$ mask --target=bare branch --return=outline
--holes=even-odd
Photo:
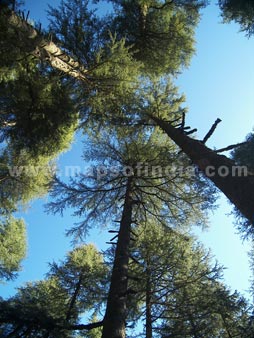
[[[245,141],[245,142],[240,143],[231,145],[224,148],[223,148],[216,150],[215,149],[215,153],[219,153],[231,150],[243,145],[247,144],[248,142]]]
[[[84,324],[70,325],[59,326],[59,328],[67,330],[91,330],[95,328],[97,328],[103,326],[103,321],[101,321],[97,322],[88,324]]]
[[[210,137],[211,137],[215,130],[217,126],[221,121],[221,119],[217,118],[215,122],[214,123],[211,128],[205,136],[202,142],[204,145]]]

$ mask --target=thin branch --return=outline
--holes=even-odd
[[[71,331],[72,330],[91,330],[95,328],[97,328],[103,326],[103,321],[101,321],[97,322],[88,324],[84,324],[70,325],[56,326],[59,328]]]
[[[216,150],[215,149],[215,153],[219,153],[231,150],[243,145],[245,145],[249,142],[247,142],[246,141],[241,143],[231,145],[224,148],[223,148]]]
[[[184,111],[182,114],[182,120],[180,130],[181,128],[182,132],[184,132],[185,124],[185,117],[186,115]]]
[[[198,131],[197,130],[196,128],[193,129],[188,132],[185,132],[185,136],[186,134],[187,136],[192,134]]]

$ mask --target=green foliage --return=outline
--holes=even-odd
[[[58,77],[53,74],[45,74],[45,70],[35,63],[24,62],[23,67],[19,69],[18,74],[12,74],[6,82],[3,78],[0,87],[1,117],[0,122],[2,127],[0,135],[1,139],[10,142],[11,146],[18,150],[24,149],[35,155],[55,156],[60,152],[67,149],[73,137],[77,123],[78,117],[74,110],[72,101],[67,87],[61,83]]]
[[[139,83],[138,77],[139,75],[140,65],[134,58],[128,47],[125,46],[125,40],[117,41],[115,36],[111,35],[108,43],[96,53],[94,63],[87,75],[91,81],[89,85],[80,86],[78,95],[81,96],[80,112],[82,128],[88,133],[90,128],[97,129],[101,124],[112,126],[112,122],[118,119],[126,118],[125,113],[125,107],[133,104],[136,97],[135,91],[138,87]]]
[[[237,294],[231,294],[220,281],[221,268],[212,264],[209,255],[184,232],[193,224],[206,224],[205,210],[214,203],[214,191],[203,178],[193,171],[189,172],[189,162],[174,144],[152,124],[147,116],[153,114],[163,119],[169,118],[178,124],[186,110],[180,106],[185,99],[177,94],[168,77],[156,79],[157,76],[175,75],[188,64],[194,50],[194,31],[199,19],[199,11],[205,1],[191,0],[161,1],[157,0],[111,0],[115,13],[102,19],[89,9],[89,0],[64,0],[57,9],[50,7],[50,30],[61,47],[82,65],[87,76],[83,83],[76,82],[66,76],[62,77],[43,63],[38,63],[28,54],[35,51],[30,39],[23,41],[15,28],[10,28],[0,15],[0,123],[1,129],[0,214],[7,217],[0,229],[0,240],[3,245],[0,249],[0,276],[6,279],[11,278],[24,254],[24,223],[9,216],[19,205],[46,193],[52,181],[51,163],[55,156],[68,148],[78,124],[86,131],[91,127],[84,157],[96,165],[92,174],[77,176],[66,184],[56,178],[52,190],[53,201],[50,206],[53,212],[61,212],[68,206],[75,208],[75,215],[82,217],[82,222],[68,232],[81,238],[95,222],[111,224],[122,216],[122,200],[125,193],[128,176],[132,176],[131,196],[133,204],[132,220],[143,225],[134,229],[138,235],[131,255],[141,263],[130,271],[135,278],[128,284],[138,291],[138,297],[129,299],[129,318],[134,321],[141,317],[147,308],[149,295],[152,321],[158,324],[157,332],[160,336],[191,337],[211,337],[244,336],[244,329],[252,325],[244,300]],[[93,312],[93,322],[105,302],[108,285],[108,270],[101,256],[93,245],[84,245],[70,251],[63,262],[51,264],[46,280],[27,284],[13,297],[0,303],[0,335],[57,338],[88,337],[99,338],[102,330],[97,328],[88,333],[76,333],[76,327],[85,311]],[[243,158],[249,163],[251,148],[238,148],[233,155],[240,164]],[[43,61],[47,61],[50,55],[40,55]]]
[[[222,268],[212,263],[210,254],[205,251],[203,247],[195,242],[193,238],[186,234],[169,229],[163,228],[158,224],[148,224],[135,228],[137,238],[133,245],[132,255],[139,264],[131,264],[130,275],[130,287],[137,292],[137,296],[131,300],[130,305],[137,306],[130,319],[135,320],[149,309],[154,336],[167,337],[226,337],[244,333],[242,325],[246,325],[246,318],[248,318],[248,310],[246,302],[237,293],[231,294],[221,282]],[[146,317],[146,325],[149,325],[149,317]],[[137,298],[139,303],[134,304]]]
[[[90,66],[90,64],[94,62],[96,52],[101,46],[101,31],[103,26],[103,22],[96,15],[94,10],[89,9],[89,0],[63,0],[57,8],[55,8],[49,4],[48,17],[50,23],[49,27],[50,31],[54,33],[56,38],[60,44],[64,45],[64,48],[73,54],[82,64],[86,68]]]
[[[249,36],[254,34],[254,4],[252,0],[219,0],[219,5],[221,9],[222,12],[222,16],[225,22],[227,22],[234,21],[240,25],[242,31],[247,32],[245,33]]]
[[[129,53],[129,48],[125,46],[125,39],[119,39],[114,32],[107,31],[107,39],[103,38],[102,30],[105,26],[105,22],[95,15],[94,12],[88,9],[89,1],[83,0],[62,1],[58,9],[50,6],[49,15],[50,23],[50,29],[56,36],[56,37],[70,53],[73,53],[86,69],[88,79],[90,84],[95,83],[95,87],[98,88],[107,84],[117,90],[117,86],[113,84],[121,85],[132,81],[136,78],[137,74],[138,63],[135,63],[131,53]]]
[[[95,312],[99,309],[106,297],[107,286],[107,269],[104,264],[102,256],[98,251],[93,244],[88,244],[76,248],[72,251],[68,253],[65,261],[58,264],[54,263],[50,265],[51,268],[48,276],[57,276],[60,285],[72,298],[74,289],[79,289],[79,293],[75,300],[75,311],[81,312],[88,310],[92,310]]]
[[[76,338],[81,338],[81,337],[86,338],[101,338],[102,332],[102,327],[97,327],[99,328],[95,328],[86,332],[87,331],[83,332],[82,332],[80,337],[78,337]],[[98,318],[95,316],[93,316],[90,321],[91,323],[98,322]]]
[[[21,261],[25,258],[26,250],[26,233],[25,224],[22,219],[15,219],[12,217],[6,217],[5,219],[1,218],[0,229],[0,280],[5,279],[7,280],[15,278],[15,273],[20,270],[20,265]]]
[[[166,135],[152,125],[144,127],[142,121],[145,115],[153,113],[163,118],[170,116],[170,119],[181,119],[184,110],[181,105],[185,98],[177,96],[177,89],[166,79],[156,80],[148,82],[136,92],[136,97],[131,97],[132,101],[122,105],[120,113],[115,107],[115,116],[109,116],[107,127],[88,132],[90,136],[86,138],[84,157],[85,162],[91,161],[91,166],[95,165],[90,175],[81,175],[71,179],[68,184],[56,179],[52,188],[53,201],[49,205],[49,210],[56,212],[61,212],[67,207],[75,208],[75,214],[83,218],[79,226],[71,228],[70,233],[75,233],[78,237],[86,234],[90,227],[94,225],[94,220],[102,224],[112,221],[112,217],[120,217],[119,198],[124,195],[128,173],[125,168],[132,168],[134,177],[134,195],[137,202],[137,219],[142,219],[148,217],[154,217],[165,223],[184,225],[196,223],[205,224],[206,218],[203,212],[207,206],[211,206],[215,199],[214,191],[201,176],[195,174],[194,168],[183,154],[178,154],[179,150]],[[114,131],[111,123],[115,124]],[[177,203],[181,200],[181,204]]]
[[[107,118],[114,118],[126,103],[131,101],[134,91],[138,86],[138,77],[140,74],[140,63],[135,60],[134,56],[129,47],[126,46],[125,39],[119,39],[117,35],[107,30],[106,38],[103,37],[102,31],[105,27],[106,23],[95,15],[92,11],[88,9],[88,1],[78,0],[73,1],[63,1],[58,9],[50,7],[50,28],[57,38],[71,54],[74,54],[82,64],[86,70],[87,81],[81,83],[73,88],[77,102],[79,103],[81,125],[87,129],[92,125],[87,126],[88,119],[96,129],[99,120],[104,123],[108,123]]]
[[[5,301],[0,301],[0,331],[3,337],[8,337],[8,334],[13,333],[30,337],[67,338],[77,337],[75,330],[70,329],[70,326],[79,324],[80,317],[85,310],[98,308],[98,302],[102,302],[105,289],[107,274],[107,270],[103,262],[102,257],[93,245],[91,244],[79,247],[68,253],[66,260],[58,265],[53,263],[46,280],[26,284],[25,286],[18,289],[18,293],[13,297]],[[96,328],[94,332],[99,332]]]
[[[45,281],[40,281],[32,283],[28,283],[25,287],[20,288],[17,294],[12,298],[6,301],[0,303],[1,313],[0,318],[2,323],[8,323],[7,325],[3,324],[0,327],[3,331],[3,337],[7,337],[12,332],[19,334],[26,335],[30,337],[45,337],[45,335],[49,333],[48,337],[61,338],[72,337],[71,333],[66,332],[63,330],[55,329],[55,326],[63,324],[65,320],[65,311],[68,301],[68,296],[64,290],[62,290],[56,278],[52,278]]]
[[[8,248],[10,254],[9,260],[4,256],[7,252],[7,244],[3,245],[1,256],[1,269],[5,274],[4,278],[12,278],[12,271],[18,271],[19,261],[25,256],[24,224],[20,221],[16,221],[10,217],[11,213],[17,211],[20,207],[36,197],[41,197],[47,193],[53,174],[52,167],[54,158],[61,152],[67,149],[73,139],[78,120],[78,115],[75,109],[69,86],[63,81],[59,77],[54,71],[50,71],[48,67],[34,60],[29,53],[29,40],[21,41],[20,36],[15,28],[10,27],[1,11],[0,20],[0,43],[1,47],[0,68],[0,141],[1,145],[0,154],[0,215],[7,218],[7,223],[2,225],[14,231],[12,249]],[[9,243],[11,239],[10,230],[1,233],[3,243]]]
[[[124,128],[116,128],[109,137],[106,133],[94,134],[95,138],[87,139],[84,157],[87,161],[92,158],[96,163],[94,170],[87,175],[82,174],[70,179],[67,184],[56,179],[52,188],[53,201],[48,206],[49,210],[55,213],[62,212],[67,207],[74,207],[76,215],[82,216],[82,220],[78,226],[70,229],[69,234],[75,234],[76,239],[86,235],[90,227],[94,226],[94,222],[104,224],[111,224],[113,217],[117,219],[121,217],[122,207],[121,198],[124,194],[128,177],[133,175],[133,184],[132,195],[136,202],[134,214],[135,220],[155,219],[165,225],[188,227],[192,224],[204,225],[207,221],[204,211],[208,204],[211,208],[214,199],[213,190],[208,187],[201,177],[195,175],[194,168],[190,167],[186,157],[178,154],[178,150],[165,134],[161,133],[158,129],[146,134],[128,127]],[[187,170],[192,168],[192,173]]]
[[[4,215],[16,211],[20,205],[24,205],[36,197],[41,197],[47,193],[53,174],[53,163],[49,164],[50,158],[42,156],[34,157],[30,154],[24,151],[19,153],[11,149],[5,149],[0,154],[1,162],[0,171],[1,175],[0,206],[0,213]]]
[[[194,51],[194,41],[193,37],[195,28],[199,18],[199,9],[205,3],[202,1],[180,1],[176,2],[168,1],[162,2],[157,0],[153,1],[149,0],[145,1],[141,0],[129,1],[113,0],[111,1],[115,6],[115,12],[109,25],[110,30],[117,33],[117,36],[126,38],[126,44],[131,46],[135,52],[136,58],[143,63],[142,71],[147,74],[154,74],[161,75],[167,73],[175,74],[180,69],[188,64],[191,57]]]
[[[1,10],[0,17],[0,44],[1,48],[0,67],[0,81],[9,79],[14,77],[19,67],[17,60],[21,60],[25,57],[25,53],[21,47],[20,49],[20,43],[17,32],[12,28],[6,25],[6,18],[1,14],[6,12],[5,10]]]

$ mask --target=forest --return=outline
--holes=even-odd
[[[230,289],[223,279],[224,267],[213,259],[212,253],[193,234],[194,227],[205,228],[209,222],[209,212],[215,209],[219,193],[223,194],[231,205],[238,236],[253,243],[254,229],[254,134],[251,126],[244,140],[216,149],[207,145],[221,121],[219,115],[201,139],[197,139],[197,126],[189,126],[185,97],[177,85],[178,75],[185,72],[196,52],[195,34],[203,11],[210,3],[204,0],[61,0],[59,5],[50,4],[47,11],[48,28],[30,18],[29,8],[20,1],[1,0],[0,6],[0,283],[9,283],[17,279],[28,251],[27,225],[20,213],[33,201],[46,196],[45,212],[55,217],[71,210],[78,221],[64,229],[71,248],[62,259],[49,262],[47,274],[40,280],[27,281],[10,297],[0,296],[0,337],[84,338],[254,338],[254,248],[249,252],[250,268],[253,274],[248,298]],[[252,0],[219,0],[217,5],[224,25],[235,22],[246,39],[254,39],[254,4]],[[64,177],[58,165],[58,158],[75,143],[78,137],[81,156],[79,161],[89,168]],[[94,239],[92,243],[86,240],[95,227],[106,229],[109,237],[106,250],[99,250]]]

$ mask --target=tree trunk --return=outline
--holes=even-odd
[[[51,41],[47,41],[33,26],[28,23],[26,19],[22,18],[14,12],[7,8],[3,8],[5,9],[1,9],[1,15],[5,19],[6,29],[11,26],[17,33],[17,44],[20,42],[22,45],[22,50],[28,54],[32,55],[37,58],[41,59],[48,62],[52,67],[57,69],[73,77],[85,81],[87,78],[87,71],[82,65],[67,54],[63,51],[55,44]]]
[[[151,304],[151,296],[152,292],[151,287],[151,279],[150,281],[151,273],[149,267],[147,267],[146,272],[146,338],[152,338],[152,327]]]
[[[145,4],[143,4],[139,6],[139,26],[141,38],[145,36],[146,29],[146,25],[148,10],[148,6]]]
[[[131,197],[132,183],[132,177],[129,177],[128,179],[123,210],[116,249],[113,268],[111,278],[110,288],[108,296],[105,316],[103,322],[103,327],[102,338],[125,338],[126,315],[127,311],[126,304],[127,299],[128,273],[129,250],[130,244],[130,235],[132,219],[132,208],[133,202]]]
[[[78,281],[75,287],[75,289],[69,304],[68,310],[66,316],[66,320],[67,322],[71,319],[72,311],[77,300],[77,298],[79,294],[81,287],[83,276],[82,272],[79,277]]]
[[[199,168],[227,197],[236,207],[240,211],[243,216],[247,218],[252,226],[254,221],[254,176],[250,174],[244,176],[236,175],[236,163],[225,156],[216,154],[217,153],[207,147],[201,142],[191,138],[184,134],[178,129],[174,128],[171,124],[153,116],[150,116],[156,123],[184,152]],[[227,176],[224,175],[225,171],[229,173]]]

